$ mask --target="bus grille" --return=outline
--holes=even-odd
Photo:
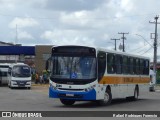
[[[84,89],[73,89],[61,88],[57,88],[60,90],[73,91],[84,91]]]

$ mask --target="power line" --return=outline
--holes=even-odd
[[[145,49],[143,48],[147,46],[147,44],[145,45],[144,46],[133,49],[129,50],[129,52],[133,52],[132,51],[134,52],[140,49]]]
[[[153,48],[151,46],[148,50],[141,54],[139,55],[142,55],[146,53]]]
[[[143,36],[139,34],[134,34],[138,36],[139,36],[151,46],[153,47],[153,45],[146,40]]]
[[[146,50],[144,47],[142,50],[137,51],[137,53],[140,53]],[[151,47],[150,46],[150,48],[151,48]],[[153,47],[152,46],[152,48],[153,48]]]

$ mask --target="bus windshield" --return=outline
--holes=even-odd
[[[83,80],[88,79],[92,79],[96,78],[96,58],[92,56],[84,57],[85,56],[76,57],[64,56],[60,56],[56,55],[58,56],[53,56],[52,61],[51,70],[52,68],[51,72],[52,70],[51,76],[52,78],[67,79],[74,79],[74,80],[78,79]]]
[[[31,76],[31,72],[30,67],[26,66],[14,66],[12,72],[13,77],[30,77]]]

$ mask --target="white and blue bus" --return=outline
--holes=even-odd
[[[31,70],[30,66],[26,65],[28,64],[20,63],[13,63],[15,64],[11,64],[9,67],[8,74],[8,78],[9,82],[8,80],[8,85],[10,88],[19,87],[25,87],[29,89],[31,88]]]
[[[56,98],[60,99],[61,103],[65,105],[71,105],[78,101],[95,101],[102,105],[107,105],[111,103],[112,99],[117,98],[132,98],[133,100],[137,100],[142,91],[148,91],[149,87],[150,78],[149,73],[149,64],[150,62],[148,57],[138,56],[120,52],[107,50],[103,49],[84,46],[56,46],[52,48],[51,57],[46,64],[46,68],[50,73],[50,77],[49,98]]]

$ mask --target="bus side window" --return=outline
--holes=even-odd
[[[110,53],[108,53],[107,56],[107,73],[113,74],[114,72],[115,74],[115,58],[114,54]]]
[[[117,54],[115,57],[116,73],[118,74],[122,74],[122,66],[123,62],[122,64],[123,60],[122,62],[122,56]]]
[[[105,72],[106,68],[106,53],[104,52],[99,52],[97,56],[98,58],[98,80],[99,82],[102,78]]]
[[[142,59],[140,59],[140,74],[143,75],[144,64],[143,66],[144,63],[144,60]]]
[[[134,74],[133,67],[133,58],[131,57],[129,57],[129,72],[130,74]]]
[[[138,58],[136,58],[136,74],[140,74],[140,62]]]
[[[144,60],[144,75],[149,75],[149,61],[148,60]]]
[[[133,73],[136,74],[137,74],[136,71],[136,58],[133,58]]]
[[[128,64],[129,60],[128,62],[128,57],[127,56],[123,56],[123,68],[122,66],[123,70],[123,74],[128,74],[129,73]]]

